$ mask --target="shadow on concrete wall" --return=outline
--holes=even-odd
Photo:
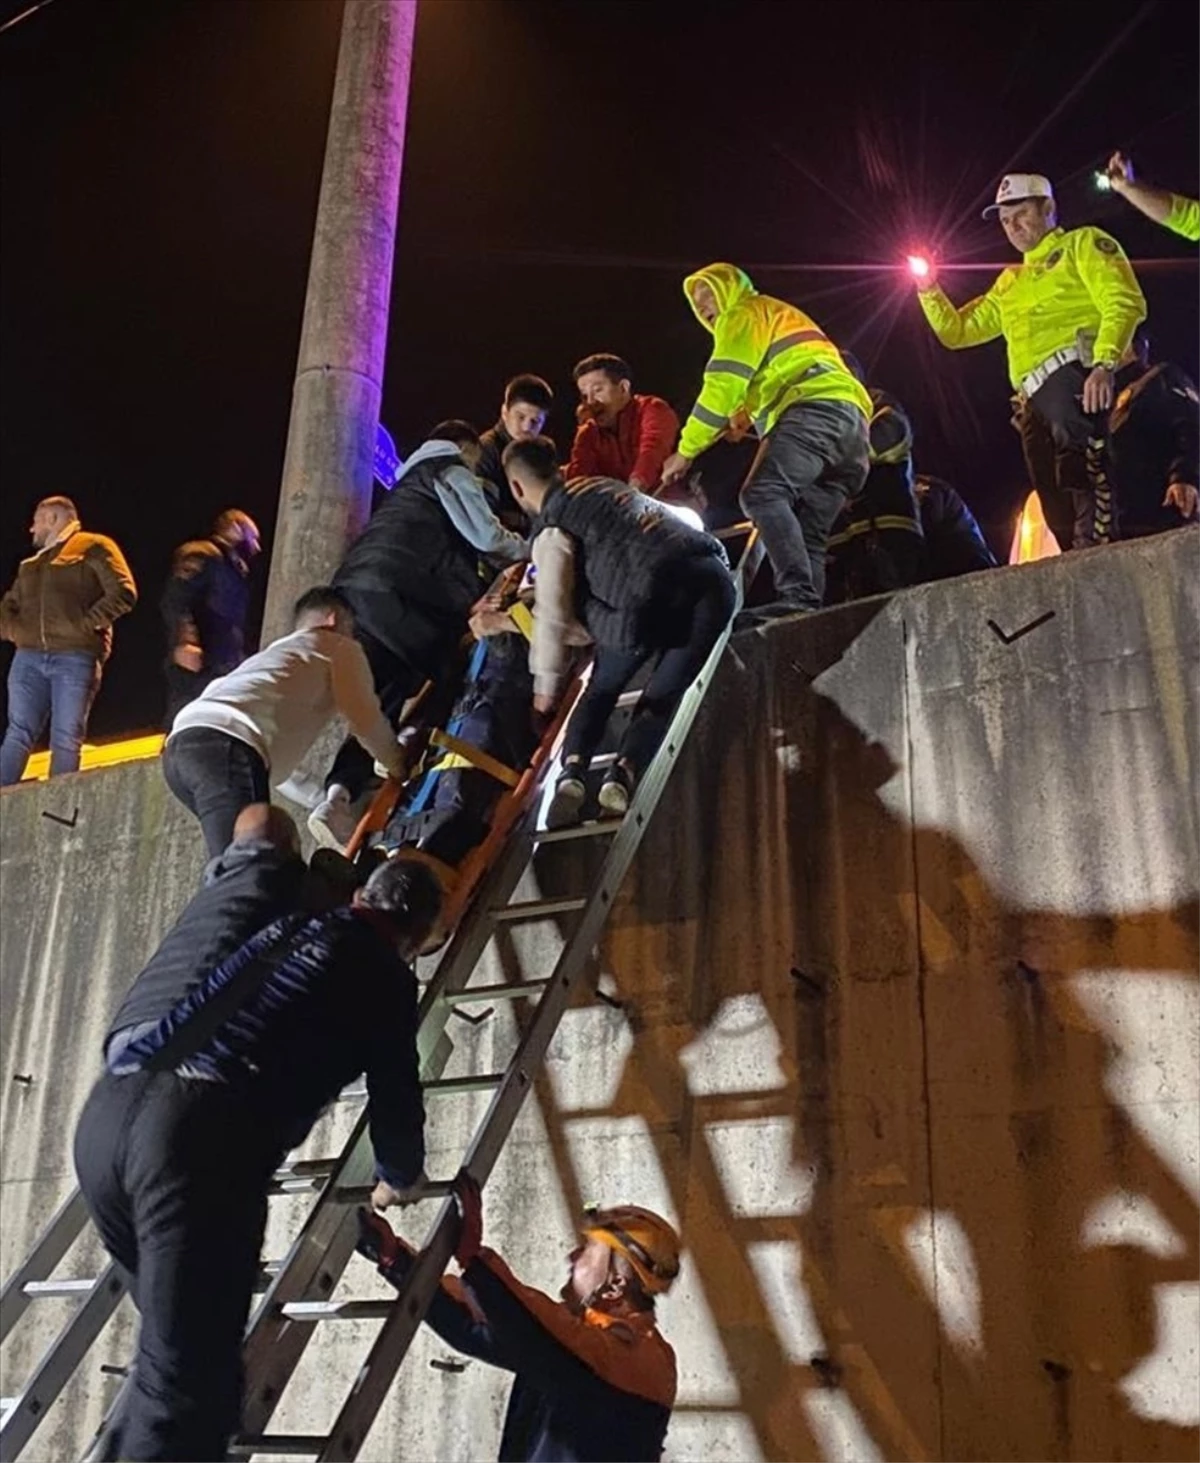
[[[1073,914],[1012,903],[956,836],[896,812],[896,782],[912,776],[888,750],[911,736],[898,666],[896,704],[875,707],[887,741],[868,735],[818,685],[884,606],[878,601],[808,634],[783,677],[779,655],[745,654],[726,698],[742,717],[710,716],[645,846],[605,947],[603,966],[635,1035],[612,1104],[585,1116],[645,1119],[745,1416],[762,1458],[1194,1458],[1199,1439],[1186,1376],[1160,1375],[1164,1356],[1194,1347],[1186,1312],[1167,1302],[1197,1280],[1197,1206],[1176,1139],[1149,1117],[1118,1068],[1170,1060],[1153,1032],[1164,981],[1196,986],[1197,903]],[[538,1092],[567,1203],[585,1201],[549,1083]],[[581,869],[559,858],[539,871],[546,895],[579,888]],[[720,1070],[708,1061],[714,1031],[743,1056]]]

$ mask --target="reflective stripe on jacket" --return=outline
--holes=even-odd
[[[746,274],[733,264],[713,264],[685,279],[684,291],[698,319],[714,334],[714,345],[698,398],[684,426],[678,451],[693,459],[721,437],[735,416],[748,416],[760,437],[767,435],[788,407],[802,400],[839,400],[857,406],[869,421],[872,409],[866,390],[848,370],[838,350],[812,318],[794,305],[759,294]],[[691,291],[701,281],[712,290],[720,310],[712,325],[697,312]]]
[[[1125,354],[1138,323],[1146,317],[1146,302],[1127,258],[1117,241],[1100,229],[1089,226],[1068,231],[1058,228],[1050,231],[1019,263],[1004,270],[984,294],[957,308],[938,286],[917,293],[921,308],[939,340],[951,350],[989,342],[1003,336],[1007,344],[1010,381],[1017,388],[1029,373],[1058,351],[1087,342],[1092,360],[1115,362]]]

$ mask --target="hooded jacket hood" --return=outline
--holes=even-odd
[[[683,287],[691,309],[703,326],[712,333],[713,325],[702,317],[693,298],[693,289],[697,283],[705,283],[712,291],[721,314],[744,300],[754,296],[758,293],[748,275],[740,268],[728,263],[713,263],[690,275],[685,279]]]

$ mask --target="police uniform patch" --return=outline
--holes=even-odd
[[[1095,240],[1095,245],[1098,250],[1106,254],[1115,255],[1118,253],[1118,246],[1115,241],[1107,237],[1097,237]]]

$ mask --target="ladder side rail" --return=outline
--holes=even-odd
[[[554,1036],[576,985],[588,966],[589,957],[642,840],[722,658],[732,630],[732,617],[673,717],[667,733],[607,853],[600,876],[570,938],[561,953],[547,987],[507,1069],[506,1074],[473,1141],[464,1166],[482,1187],[488,1178]],[[319,1463],[339,1463],[356,1457],[437,1289],[454,1248],[457,1229],[455,1204],[444,1204],[335,1423]]]
[[[12,1463],[24,1448],[114,1312],[126,1289],[111,1261],[99,1277],[69,1325],[62,1330],[46,1351],[32,1376],[0,1423],[0,1463]]]
[[[64,1201],[43,1230],[26,1259],[9,1278],[0,1292],[0,1344],[4,1341],[31,1301],[24,1288],[28,1283],[47,1279],[89,1222],[89,1216],[81,1190],[77,1186]]]

